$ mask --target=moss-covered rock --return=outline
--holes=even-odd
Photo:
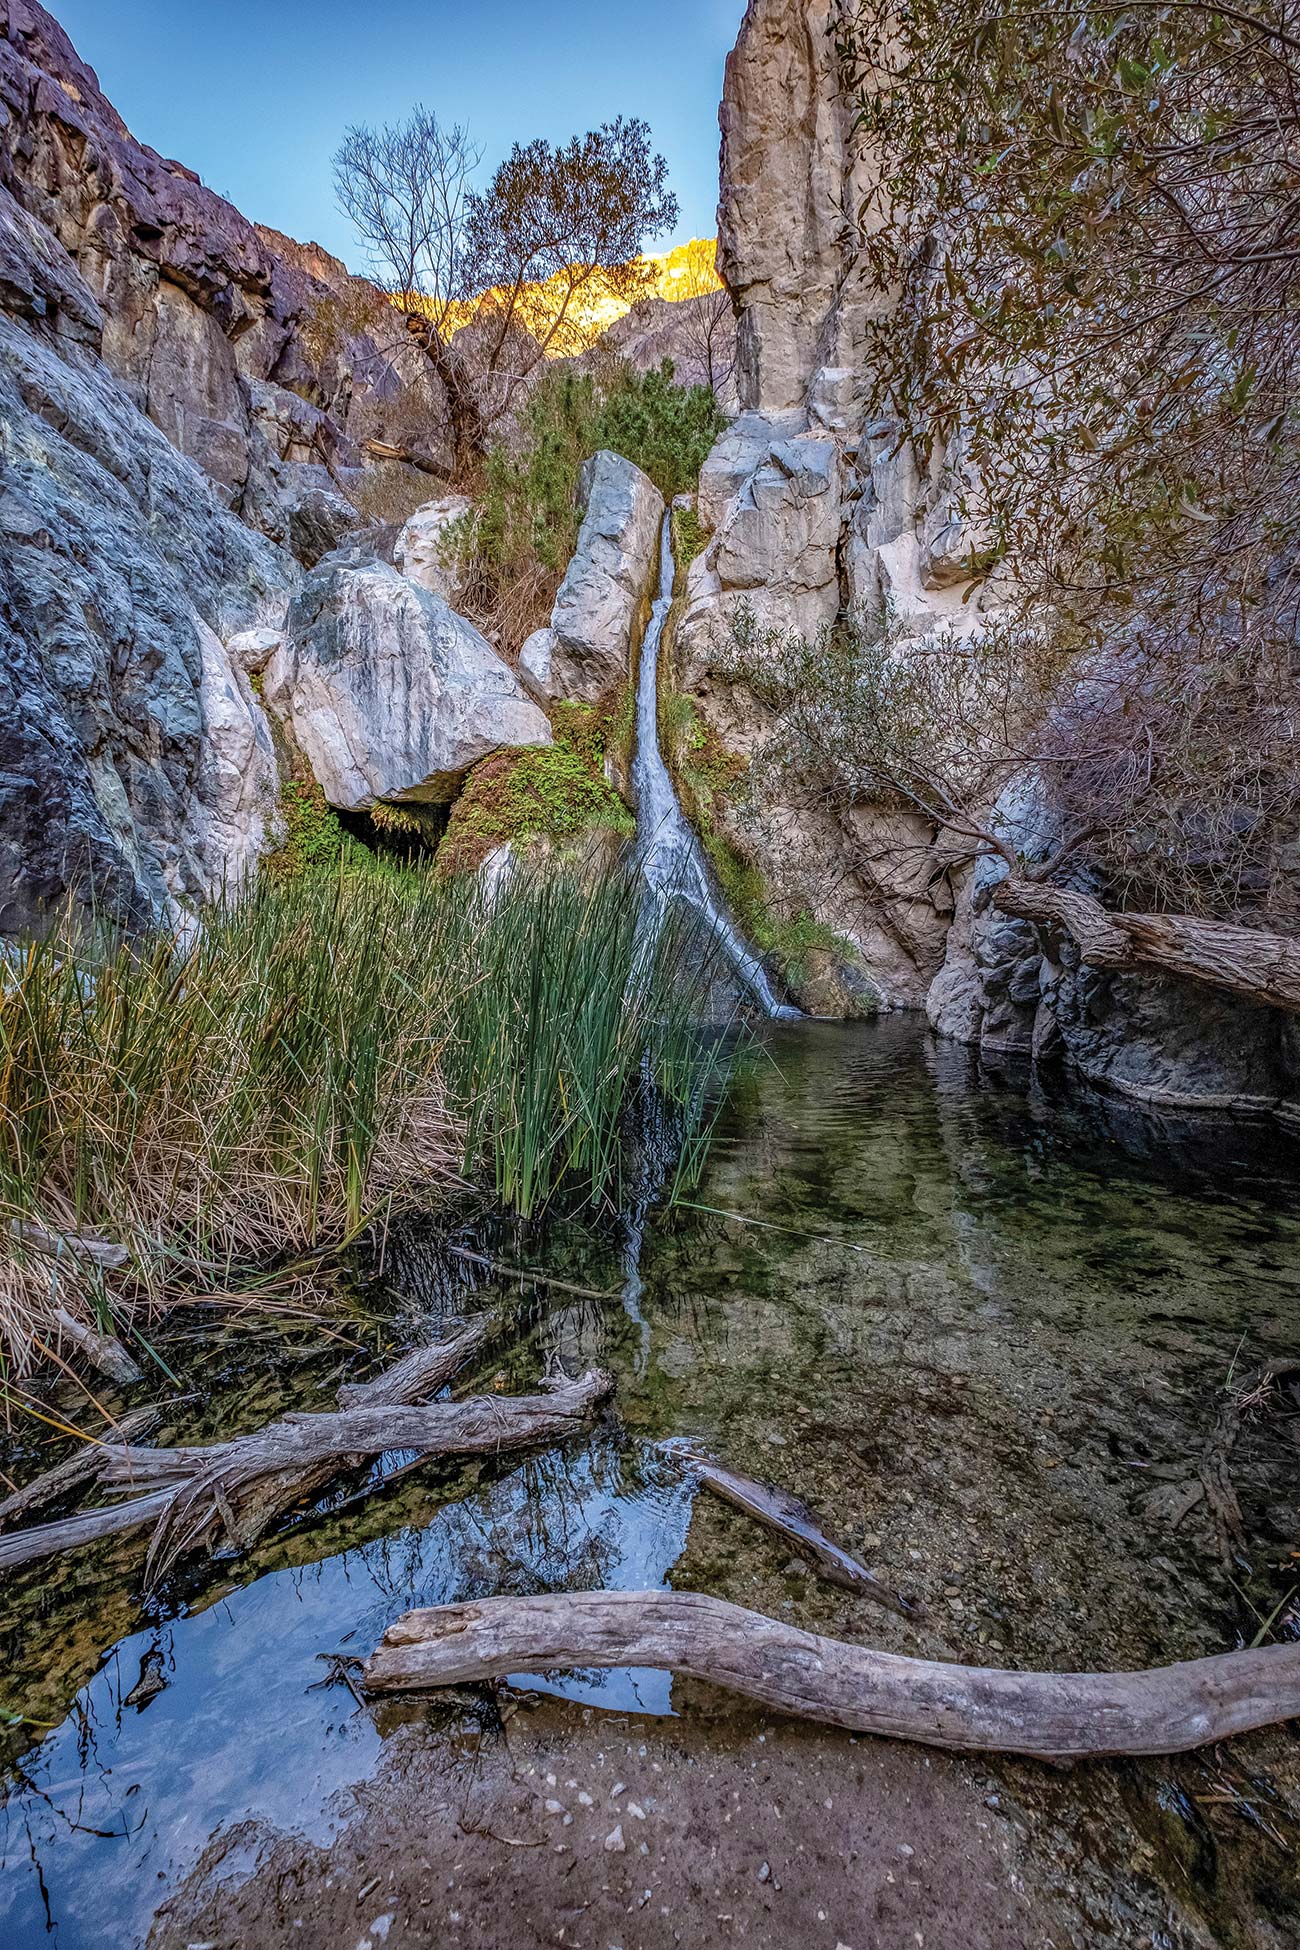
[[[878,1005],[856,949],[803,905],[782,904],[736,840],[728,818],[747,768],[745,759],[728,749],[687,693],[668,690],[661,700],[661,734],[683,807],[698,832],[724,900],[743,935],[779,977],[796,1001],[812,1013],[854,1017],[874,1014]]]
[[[564,700],[553,708],[555,746],[497,752],[474,769],[453,808],[447,832],[438,853],[439,870],[448,873],[475,871],[499,846],[540,840],[565,849],[602,830],[629,839],[635,831],[633,816],[606,776],[606,762],[626,764],[626,747],[633,733],[631,692],[625,687],[594,705]]]
[[[306,782],[291,778],[282,783],[279,799],[279,810],[283,833],[282,842],[265,857],[265,869],[279,880],[293,880],[308,872],[336,866],[349,843],[335,812],[328,804],[321,788],[314,780]]]

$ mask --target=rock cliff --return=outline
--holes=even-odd
[[[429,579],[427,552],[408,534],[411,580],[377,557],[383,538],[339,490],[368,441],[405,433],[404,416],[438,418],[401,358],[354,327],[375,295],[322,252],[256,228],[187,170],[134,140],[57,23],[32,0],[0,0],[0,934],[43,927],[69,896],[130,924],[173,913],[240,883],[277,835],[283,765],[295,764],[342,807],[368,805],[381,795],[445,796],[474,761],[502,745],[550,740],[549,726],[487,643],[414,578]],[[358,537],[373,545],[360,573],[318,562]],[[305,565],[315,571],[293,615]]]
[[[291,516],[301,496],[320,484],[298,479],[298,467],[355,465],[364,439],[389,432],[394,413],[419,415],[419,390],[429,384],[424,364],[355,328],[369,289],[325,253],[257,228],[181,163],[165,159],[131,135],[56,21],[32,0],[0,0],[0,185],[64,248],[99,308],[98,351],[142,411],[208,474],[228,506],[282,544],[292,542]]]
[[[964,563],[980,540],[965,527],[960,507],[966,463],[959,443],[922,465],[903,447],[871,371],[867,323],[888,316],[892,297],[872,284],[862,244],[873,164],[842,104],[835,43],[836,0],[750,0],[725,79],[718,261],[738,311],[740,417],[720,442],[701,477],[698,514],[710,539],[691,566],[675,644],[675,676],[721,749],[743,762],[771,731],[770,712],[736,674],[732,625],[741,602],[759,626],[815,637],[849,611],[886,610],[904,637],[975,630],[997,591],[970,602]],[[922,820],[884,807],[764,803],[727,798],[714,811],[732,848],[763,875],[775,904],[791,912],[803,907],[856,948],[885,1003],[927,1008],[937,1030],[978,1046],[988,1058],[1064,1059],[1097,1083],[1154,1104],[1272,1109],[1293,1117],[1300,1090],[1296,1035],[1279,1013],[1213,995],[1195,985],[1100,973],[1028,925],[1000,918],[988,905],[994,866],[954,867]],[[1030,798],[1013,811],[1032,825],[1044,815]]]

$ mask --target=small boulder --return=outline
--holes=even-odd
[[[480,633],[440,598],[414,584],[389,565],[358,554],[332,556],[314,571],[290,609],[285,638],[265,672],[266,703],[281,719],[332,806],[363,812],[379,801],[444,802],[453,799],[470,768],[499,748],[552,744],[551,727],[543,712],[525,696],[514,674]]]
[[[394,548],[394,561],[400,571],[419,586],[453,604],[459,592],[456,572],[444,563],[443,554],[449,530],[471,513],[473,504],[466,496],[452,495],[429,503],[416,511],[401,530]]]
[[[519,676],[526,689],[539,700],[544,701],[550,697],[551,676],[558,640],[553,629],[546,627],[533,633],[523,644],[519,657]]]

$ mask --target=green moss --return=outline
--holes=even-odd
[[[267,871],[280,880],[293,880],[309,872],[337,867],[348,845],[347,837],[318,784],[291,779],[282,784],[279,804],[285,835],[281,845],[266,857]]]
[[[437,856],[442,873],[473,871],[499,846],[531,839],[544,839],[562,846],[596,830],[606,829],[627,837],[635,831],[632,817],[599,769],[594,769],[575,750],[559,745],[496,753],[476,767],[454,807],[447,833]]]
[[[789,915],[778,912],[762,872],[745,858],[722,826],[722,814],[734,798],[747,767],[744,759],[727,748],[689,695],[667,689],[661,701],[661,734],[685,809],[695,825],[724,899],[743,935],[777,969],[787,986],[797,991],[808,978],[812,956],[821,950],[853,965],[861,961],[854,946],[817,920],[806,906]]]
[[[695,509],[689,506],[674,506],[672,513],[672,523],[674,550],[679,574],[684,572],[703,551],[710,539],[709,533],[703,526]]]
[[[610,760],[622,768],[630,764],[635,726],[634,696],[630,685],[622,685],[593,705],[575,700],[560,700],[552,708],[552,720],[557,747],[574,755],[592,772],[603,775],[606,761]]]

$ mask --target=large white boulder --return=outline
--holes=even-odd
[[[247,882],[274,834],[278,815],[279,776],[270,728],[245,672],[214,632],[196,616],[195,625],[201,656],[199,699],[203,729],[198,768],[186,823],[186,838],[201,871],[201,892],[209,898],[235,896]]]
[[[665,511],[663,498],[648,477],[628,459],[604,450],[585,464],[580,479],[580,504],[585,510],[577,548],[554,606],[547,682],[550,695],[593,702],[630,676],[642,607],[657,574],[659,540]]]
[[[551,725],[484,637],[446,603],[384,563],[368,558],[335,556],[315,569],[290,609],[285,638],[266,670],[265,695],[333,807],[363,812],[379,801],[435,802],[451,800],[469,769],[498,748],[552,744]]]

